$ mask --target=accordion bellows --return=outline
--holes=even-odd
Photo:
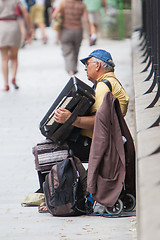
[[[42,142],[37,144],[37,145],[32,148],[32,152],[35,157],[35,167],[37,171],[46,172],[50,171],[53,165],[56,164],[61,161],[68,157],[69,153],[69,148],[67,144],[65,143],[61,145],[59,145],[48,139],[47,139]]]

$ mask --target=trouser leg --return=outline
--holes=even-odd
[[[82,34],[83,34],[82,30],[78,30],[74,31],[74,44],[73,59],[73,63],[74,69],[76,69],[77,71],[78,57],[80,48],[82,40]]]
[[[76,30],[78,31],[73,30],[63,29],[61,33],[61,40],[62,50],[65,61],[65,67],[68,73],[69,73],[72,71],[73,73],[77,72],[77,62],[79,50],[82,39],[82,30]]]
[[[88,163],[90,149],[91,143],[91,139],[80,135],[77,141],[75,142],[71,141],[67,141],[70,149],[72,150],[73,154],[81,160],[81,162],[86,163]]]
[[[43,174],[39,171],[37,171],[39,180],[40,190],[39,190],[42,194],[43,192],[43,184],[45,181],[45,177],[47,174],[48,173],[43,173]]]

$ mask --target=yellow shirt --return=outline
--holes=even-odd
[[[113,96],[117,98],[119,100],[120,106],[123,116],[125,116],[128,108],[129,98],[125,90],[121,84],[116,77],[115,78],[114,72],[108,72],[100,77],[97,81],[97,85],[95,91],[95,102],[91,108],[90,113],[91,111],[91,115],[97,112],[103,101],[106,92],[110,91],[107,85],[103,82],[101,82],[101,80],[106,79],[109,81],[112,87],[112,92]],[[90,130],[83,129],[81,132],[82,135],[92,138],[93,132],[94,131]]]

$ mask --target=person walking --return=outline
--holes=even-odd
[[[35,33],[36,32],[36,28],[37,26],[39,27],[41,31],[42,39],[43,44],[46,44],[47,42],[46,30],[45,19],[45,0],[35,0],[35,4],[30,7],[30,14],[32,25],[32,35],[33,33],[32,37],[35,41],[36,38]]]
[[[89,20],[91,28],[91,29],[90,46],[95,45],[97,40],[98,27],[100,23],[100,11],[103,7],[104,8],[106,12],[106,8],[107,8],[106,0],[83,0],[83,1],[85,4],[88,12]]]
[[[89,36],[90,34],[90,28],[87,9],[86,8],[84,3],[80,0],[62,0],[60,4],[55,10],[52,17],[56,18],[60,12],[63,16],[63,22],[61,32],[61,42],[62,50],[65,62],[65,66],[66,70],[69,74],[71,76],[76,73],[77,73],[77,66],[78,56],[81,44],[83,37],[83,33],[82,18],[84,18],[84,20],[88,29]]]
[[[53,3],[53,10],[52,14],[53,22],[56,21],[58,13],[56,13],[55,14],[55,10],[57,12],[57,10],[60,4],[61,0],[54,0]],[[58,45],[59,43],[60,45],[61,33],[61,26],[58,30],[57,27],[55,30],[54,25],[52,22],[52,27],[55,31],[56,29],[57,34],[55,43]],[[62,7],[63,9],[63,6]]]
[[[20,25],[21,35],[21,48],[24,48],[26,44],[27,29],[26,28],[25,20],[22,14],[21,16],[19,16],[18,20]],[[27,11],[28,11],[28,7],[26,1],[24,0],[20,0],[21,4],[24,6]]]
[[[45,23],[46,27],[49,27],[51,23],[51,17],[53,9],[52,8],[52,2],[54,2],[54,0],[45,0],[45,13],[44,11]]]
[[[8,64],[10,60],[11,62],[12,76],[12,83],[15,89],[19,88],[16,82],[16,77],[18,65],[18,52],[21,42],[21,34],[19,25],[18,20],[18,14],[22,14],[24,17],[27,25],[28,31],[28,36],[27,36],[30,41],[31,37],[31,24],[29,15],[27,11],[21,4],[18,0],[0,0],[0,49],[2,60],[2,72],[4,77],[5,83],[4,91],[9,91],[10,87],[9,86],[9,81],[8,77],[9,73],[9,68]]]

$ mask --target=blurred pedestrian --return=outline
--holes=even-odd
[[[47,42],[46,30],[45,27],[46,29],[45,20],[45,0],[35,0],[36,3],[30,7],[30,13],[32,25],[32,31],[33,35],[32,38],[35,39],[36,39],[35,32],[36,34],[36,27],[39,27],[41,31],[42,39],[42,41],[45,45]]]
[[[57,12],[57,7],[58,7],[61,1],[62,0],[53,0],[52,2],[53,8],[53,12],[52,17],[53,19],[56,15],[54,11],[56,10]],[[56,43],[56,44],[60,44],[61,29],[58,30],[57,28],[56,32],[57,30]],[[52,27],[54,30],[56,29],[53,28],[53,25]]]
[[[52,4],[53,0],[45,0],[45,13],[44,11],[45,23],[46,27],[49,27],[51,23],[52,9]]]
[[[26,44],[27,31],[26,26],[25,20],[23,16],[24,15],[22,15],[18,17],[19,25],[20,23],[21,37],[21,48],[24,48]],[[20,0],[21,4],[26,8],[27,11],[28,9],[28,8],[27,4],[25,0]]]
[[[18,64],[18,51],[20,46],[21,40],[21,34],[19,24],[16,16],[22,14],[24,17],[27,25],[28,31],[28,36],[27,36],[30,41],[31,37],[31,24],[29,15],[27,11],[21,4],[18,0],[0,0],[0,49],[2,60],[2,72],[4,76],[5,84],[4,92],[9,90],[9,81],[8,77],[9,73],[9,65],[8,67],[9,60],[11,60],[12,78],[12,83],[15,89],[19,88],[16,82],[16,76]]]
[[[87,8],[89,20],[91,29],[91,33],[90,44],[91,46],[96,44],[97,39],[98,27],[100,23],[100,10],[101,10],[103,6],[106,12],[107,3],[106,5],[106,0],[83,0],[83,1],[85,4]]]
[[[90,27],[89,23],[87,10],[84,3],[80,0],[62,0],[60,4],[55,10],[52,17],[56,18],[59,13],[62,13],[63,17],[63,22],[61,32],[61,42],[62,50],[65,61],[65,67],[70,76],[76,73],[77,73],[77,64],[79,51],[83,37],[83,33],[82,18],[84,18],[84,20],[87,26],[89,34],[90,36]]]

